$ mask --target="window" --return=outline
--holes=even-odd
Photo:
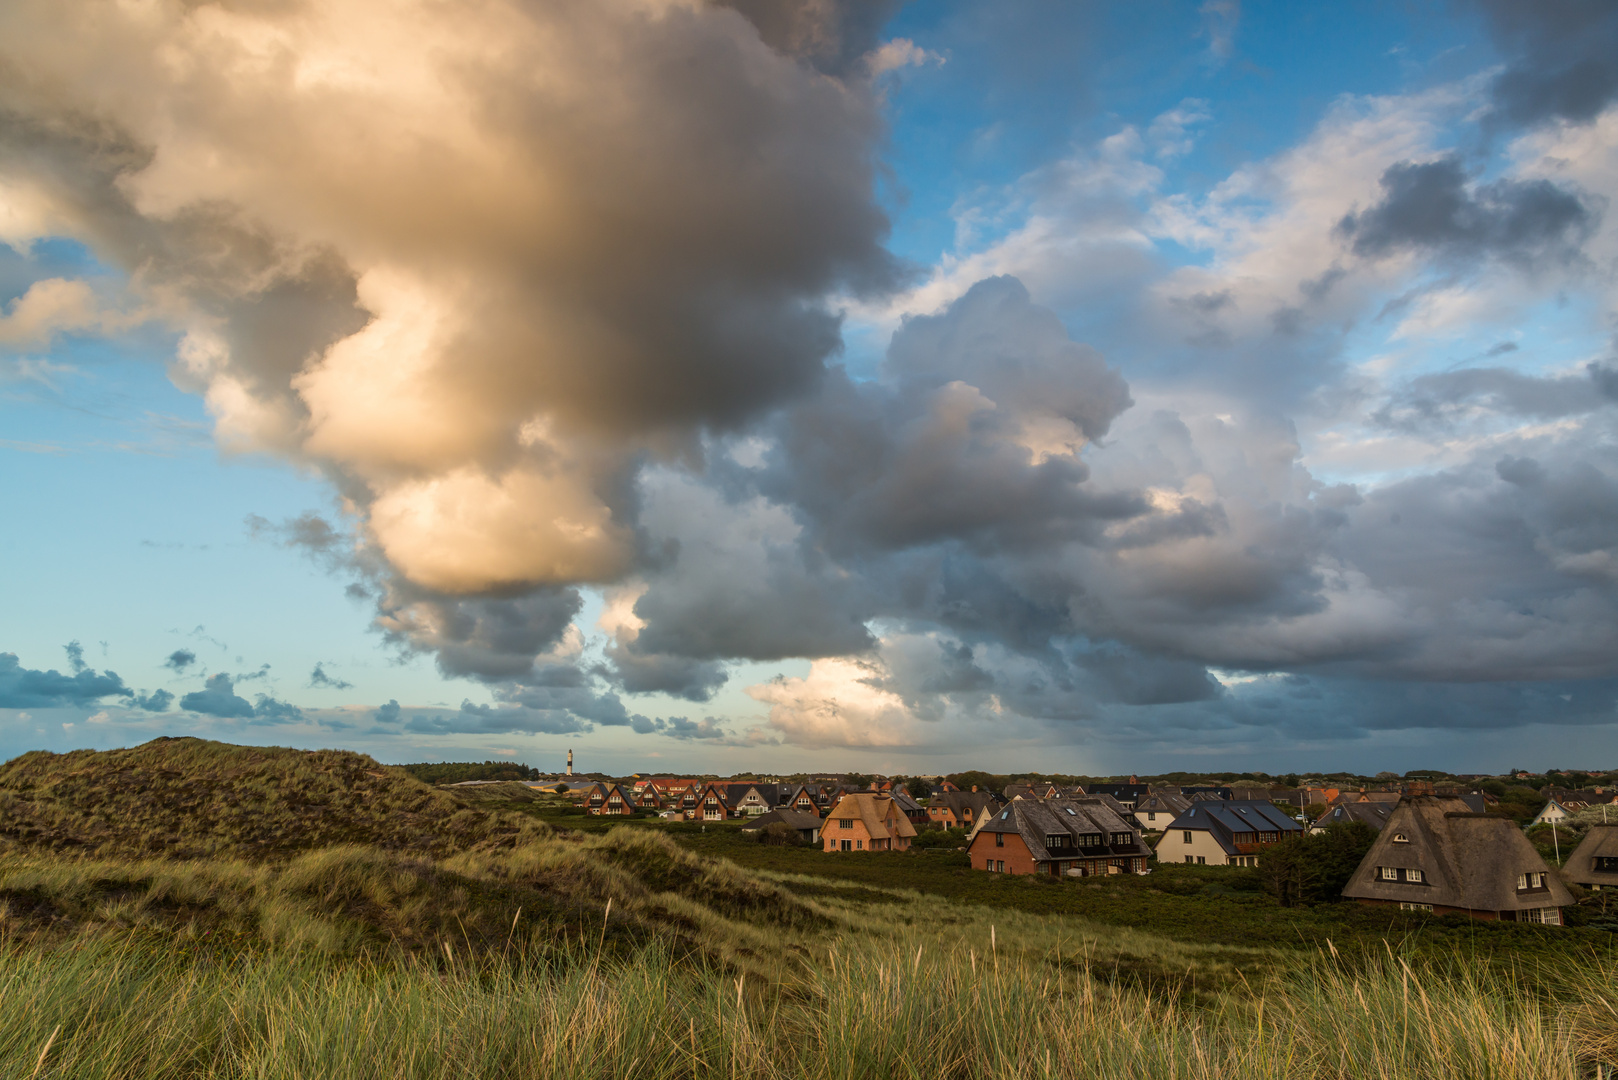
[[[1593,861],[1593,869],[1598,872],[1618,872],[1618,856],[1596,856]]]
[[[839,819],[839,829],[852,829],[853,825],[853,819],[844,818],[846,819]]]
[[[1395,833],[1392,838],[1392,842],[1402,844],[1408,843],[1409,841],[1407,835],[1402,833]]]
[[[1542,872],[1532,872],[1518,876],[1517,887],[1520,890],[1537,889],[1544,888],[1546,875]]]
[[[1413,883],[1424,883],[1424,872],[1420,869],[1413,868],[1406,870],[1406,881]]]
[[[1187,854],[1184,858],[1185,863],[1190,864],[1194,864],[1194,856]]]
[[[1561,925],[1561,921],[1559,908],[1547,908],[1533,909],[1525,913],[1526,921],[1548,925]]]
[[[1275,843],[1279,840],[1278,832],[1271,832],[1263,832],[1259,833],[1259,843]]]
[[[1129,845],[1132,841],[1132,836],[1128,833],[1113,833],[1111,842],[1115,845]]]
[[[1197,865],[1206,865],[1206,858],[1203,856],[1197,856]]]
[[[1193,833],[1190,829],[1183,832],[1183,842],[1188,844],[1193,842]]]
[[[1004,847],[1004,834],[998,832],[994,834],[995,836],[995,845],[998,847]]]
[[[1387,881],[1396,881],[1398,878],[1398,872],[1396,868],[1390,867],[1380,867],[1380,879]]]
[[[863,840],[855,840],[855,846],[857,850],[863,850]]]
[[[997,861],[996,866],[996,871],[1001,873],[1005,872],[1005,865],[1003,861]]]
[[[841,841],[841,851],[847,852],[852,850],[852,841],[845,839]]]
[[[1424,903],[1406,902],[1401,902],[1399,906],[1401,911],[1418,911],[1429,912],[1433,911],[1433,905]]]

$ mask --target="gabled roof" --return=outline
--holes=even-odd
[[[948,807],[958,820],[974,820],[985,807],[999,805],[1002,801],[992,792],[985,791],[971,792],[956,790],[946,791],[930,800],[930,807]]]
[[[1151,853],[1127,822],[1099,799],[1017,799],[1006,805],[982,827],[981,833],[1017,833],[1035,860],[1070,859],[1076,855],[1146,855]],[[1059,834],[1073,837],[1074,848],[1052,852],[1047,845],[1047,837]],[[1080,846],[1079,838],[1098,834],[1101,838],[1100,846]],[[1129,843],[1115,846],[1111,841],[1115,834],[1129,834]]]
[[[827,816],[827,823],[833,819],[856,818],[862,821],[869,836],[874,839],[913,837],[916,833],[914,826],[889,796],[867,792],[845,793]],[[891,830],[886,823],[891,809],[895,820]]]
[[[1149,812],[1165,812],[1175,817],[1183,813],[1192,806],[1190,799],[1176,792],[1158,791],[1146,796],[1137,803],[1137,815]]]
[[[1331,806],[1315,822],[1315,827],[1324,828],[1332,824],[1341,824],[1360,822],[1380,831],[1387,822],[1393,811],[1393,807],[1381,802],[1340,802]]]
[[[1302,832],[1302,826],[1276,805],[1265,801],[1229,801],[1210,799],[1194,799],[1189,808],[1169,825],[1167,829],[1206,830],[1228,855],[1243,853],[1245,841],[1239,842],[1234,838],[1237,834],[1268,832],[1285,834]]]
[[[890,796],[906,815],[923,811],[920,805],[903,787],[896,787],[891,792]]]
[[[1593,825],[1568,859],[1562,871],[1564,878],[1577,884],[1590,885],[1618,886],[1618,871],[1596,871],[1594,862],[1597,857],[1618,858],[1618,823]]]
[[[1516,824],[1508,819],[1471,813],[1459,799],[1415,795],[1399,803],[1342,894],[1348,898],[1420,903],[1474,911],[1517,911],[1572,904],[1572,897]],[[1379,874],[1379,867],[1422,870],[1424,882],[1383,881]],[[1519,874],[1546,873],[1547,888],[1520,894],[1516,887]]]

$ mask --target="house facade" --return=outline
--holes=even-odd
[[[1176,792],[1156,791],[1139,800],[1136,805],[1135,818],[1141,828],[1148,832],[1162,832],[1191,806],[1191,800]]]
[[[978,829],[967,848],[973,869],[996,873],[1049,875],[1055,877],[1147,872],[1151,853],[1138,832],[1109,807],[1097,799],[1015,799],[1004,806]]]
[[[995,812],[1003,803],[991,792],[954,789],[940,793],[930,800],[926,810],[927,825],[939,828],[963,828],[971,830],[977,826],[985,811]]]
[[[1278,842],[1284,837],[1302,834],[1302,826],[1281,808],[1267,801],[1228,801],[1213,799],[1194,800],[1184,813],[1170,823],[1155,852],[1159,861],[1200,865],[1256,866],[1262,849]]]
[[[1474,813],[1461,800],[1427,795],[1408,797],[1398,804],[1342,894],[1359,902],[1441,914],[1459,913],[1482,919],[1561,925],[1561,909],[1573,903],[1571,894],[1538,854],[1521,829],[1509,819]]]
[[[914,827],[892,798],[869,792],[843,794],[821,825],[822,849],[826,852],[856,852],[906,850],[916,833]]]

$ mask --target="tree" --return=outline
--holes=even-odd
[[[1289,837],[1264,849],[1259,858],[1258,869],[1265,889],[1286,908],[1299,904],[1338,900],[1376,838],[1376,831],[1363,822],[1331,824],[1321,833]]]
[[[930,797],[932,785],[927,781],[917,776],[906,780],[905,786],[911,796],[918,801],[926,800]]]

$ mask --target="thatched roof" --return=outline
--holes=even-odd
[[[1349,898],[1408,902],[1475,911],[1510,912],[1570,905],[1573,898],[1516,824],[1508,819],[1474,814],[1458,799],[1415,795],[1398,804],[1342,895]],[[1419,883],[1383,880],[1382,867],[1420,870],[1424,880]],[[1520,874],[1544,874],[1544,888],[1517,889]]]
[[[869,836],[873,839],[915,837],[915,828],[891,797],[865,792],[844,794],[828,815],[826,828],[832,819],[854,818],[863,822]]]
[[[1598,885],[1618,888],[1618,870],[1596,870],[1596,858],[1618,859],[1618,822],[1611,824],[1594,824],[1565,863],[1562,873],[1566,880],[1585,886]]]
[[[1191,805],[1191,800],[1177,792],[1156,791],[1138,801],[1136,811],[1137,815],[1150,812],[1167,813],[1171,819],[1185,812]]]

